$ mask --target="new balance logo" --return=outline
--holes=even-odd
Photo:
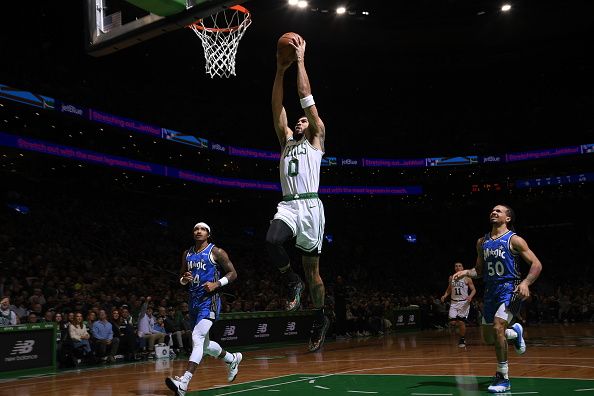
[[[229,326],[225,326],[221,340],[226,341],[230,341],[239,339],[237,338],[239,337],[235,335],[236,331],[236,326],[234,325],[227,325]]]
[[[35,344],[35,340],[25,340],[21,341],[17,341],[10,354],[11,355],[21,355],[30,353],[33,349],[33,345]]]
[[[268,324],[266,323],[259,323],[257,327],[256,333],[254,336],[254,338],[266,338],[270,336],[270,335],[268,332]]]
[[[231,326],[226,326],[224,330],[223,337],[228,336],[233,336],[235,333],[236,326],[230,325]]]
[[[285,336],[290,335],[294,335],[298,334],[296,330],[296,322],[292,321],[290,322],[288,322],[284,333]]]

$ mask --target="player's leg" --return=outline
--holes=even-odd
[[[298,274],[293,271],[290,263],[290,259],[284,246],[286,242],[295,236],[297,228],[296,221],[297,213],[291,209],[290,204],[284,203],[280,203],[277,208],[277,212],[274,218],[271,222],[266,237],[266,246],[269,258],[272,263],[281,273],[284,281],[289,288],[286,308],[289,312],[299,309],[301,296],[304,286]]]
[[[228,377],[227,378],[228,382],[232,382],[236,377],[238,373],[239,364],[241,363],[243,356],[241,353],[230,353],[222,348],[221,345],[214,341],[210,340],[208,334],[206,335],[204,353],[211,356],[221,359],[227,364]]]
[[[325,289],[323,281],[319,273],[319,257],[316,252],[315,255],[305,254],[302,257],[303,266],[310,292],[310,296],[314,307],[314,319],[312,327],[312,333],[309,344],[309,351],[314,352],[321,348],[324,342],[326,333],[330,323],[324,312],[325,296]]]
[[[299,203],[300,225],[300,231],[296,239],[296,245],[302,252],[302,261],[303,267],[315,312],[314,321],[312,327],[312,333],[309,344],[309,350],[312,352],[317,351],[323,345],[330,322],[324,312],[325,298],[325,289],[324,284],[319,272],[319,266],[325,222],[323,206],[319,199],[308,199]]]
[[[458,346],[462,348],[466,346],[465,339],[466,329],[466,325],[465,323],[466,319],[462,317],[458,317],[456,323],[457,323],[458,333],[459,337]]]
[[[506,329],[505,333],[508,340],[513,340],[514,350],[515,348],[516,353],[520,355],[526,353],[526,344],[523,336],[524,334],[524,330],[519,320],[519,313],[522,307],[522,300],[518,294],[514,293],[511,298],[507,307],[508,310],[516,321],[510,328]],[[513,320],[510,318],[509,323]]]
[[[457,321],[459,338],[458,347],[465,347],[466,323],[470,310],[470,303],[466,301],[461,301],[458,308],[457,315]]]
[[[204,347],[209,331],[212,326],[213,322],[207,318],[211,311],[207,308],[206,309],[200,310],[198,314],[191,316],[196,318],[197,322],[192,332],[192,337],[193,345],[192,352],[190,356],[186,372],[180,377],[178,376],[166,378],[166,386],[180,396],[184,396],[188,389],[188,386],[196,369],[201,361],[204,353]]]
[[[502,303],[497,310],[494,316],[493,323],[493,328],[495,335],[495,346],[497,361],[498,362],[496,374],[491,385],[488,388],[488,392],[497,393],[505,392],[511,389],[511,386],[508,375],[508,345],[505,330],[507,329],[509,321],[514,317],[507,308],[505,303]]]
[[[458,330],[458,323],[457,318],[458,312],[455,301],[451,300],[448,315],[448,324],[447,324],[450,335],[453,333],[456,334]]]

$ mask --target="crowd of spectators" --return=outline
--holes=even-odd
[[[238,281],[226,287],[222,296],[224,313],[281,310],[284,305],[284,287],[267,261],[263,245],[267,211],[275,207],[256,198],[249,202],[253,210],[249,213],[209,198],[198,203],[207,207],[197,208],[194,199],[156,196],[109,186],[97,197],[98,187],[87,181],[72,188],[50,182],[6,192],[0,215],[0,263],[4,269],[0,279],[0,323],[6,325],[19,323],[56,322],[59,329],[60,351],[67,363],[112,362],[118,357],[130,360],[152,357],[157,344],[169,344],[175,353],[186,353],[192,348],[186,291],[178,282],[181,252],[192,244],[191,228],[196,221],[208,221],[213,229],[214,241],[227,251],[238,272]],[[360,204],[370,213],[357,219],[332,216],[328,232],[334,234],[334,242],[326,239],[321,268],[326,285],[328,314],[332,317],[334,335],[338,337],[361,337],[382,335],[396,328],[402,308],[418,307],[422,328],[440,328],[447,324],[447,306],[439,300],[454,261],[461,257],[470,266],[474,259],[473,243],[486,229],[486,221],[482,216],[459,222],[459,229],[445,236],[433,225],[477,206],[488,212],[493,202],[442,203],[449,213],[428,218],[436,204],[415,207],[407,219],[404,209],[386,209],[385,203],[371,200]],[[517,211],[532,228],[524,227],[530,244],[543,263],[544,273],[532,289],[533,296],[526,305],[523,318],[527,324],[589,322],[594,319],[594,290],[590,268],[585,263],[587,250],[594,240],[589,222],[568,224],[555,220],[540,226],[532,219],[545,204],[526,196],[524,206]],[[378,216],[386,213],[405,222],[419,221],[419,242],[412,245],[399,236],[400,231],[388,232],[373,228]],[[470,319],[471,326],[480,320],[481,285],[480,280]],[[573,200],[572,211],[588,214],[587,198]],[[17,200],[28,205],[28,213],[19,212],[6,205]],[[343,201],[327,199],[328,212],[332,215]],[[303,303],[306,309],[312,307],[306,290]]]

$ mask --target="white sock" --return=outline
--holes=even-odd
[[[229,364],[233,362],[235,359],[235,355],[228,352],[226,352],[225,356],[223,358],[224,362]]]
[[[497,368],[497,372],[501,373],[505,379],[508,379],[508,362],[506,361],[502,362],[498,362]]]
[[[505,331],[505,335],[508,340],[512,340],[517,338],[518,336],[517,332],[515,330],[511,329],[506,329]]]
[[[193,374],[187,371],[186,371],[182,377],[182,382],[183,382],[187,384],[191,381]]]

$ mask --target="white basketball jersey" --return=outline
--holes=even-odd
[[[451,301],[461,301],[466,300],[469,295],[468,291],[469,288],[464,278],[451,282]]]
[[[297,141],[291,140],[287,142],[281,155],[279,168],[282,191],[283,195],[289,195],[306,193],[311,192],[318,192],[320,176],[320,170],[321,162],[324,152],[313,147],[304,135],[301,140]]]

